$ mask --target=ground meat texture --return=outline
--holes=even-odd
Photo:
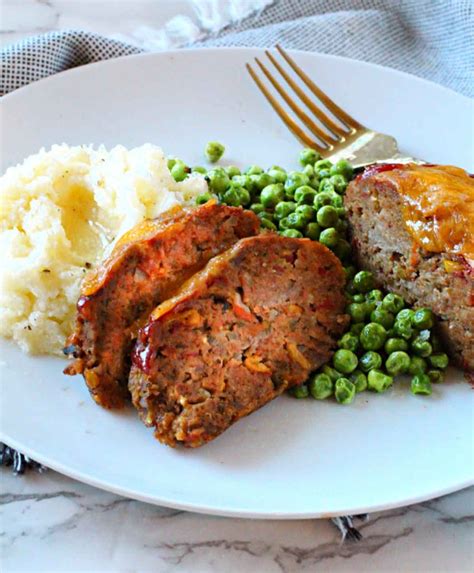
[[[145,423],[154,427],[157,439],[168,445],[200,446],[216,437],[237,420],[259,408],[289,388],[305,381],[310,373],[330,358],[337,339],[347,324],[348,317],[345,313],[344,272],[338,259],[324,245],[305,239],[284,238],[271,232],[251,238],[243,239],[228,251],[209,262],[206,268],[186,283],[175,297],[159,306],[151,315],[149,323],[140,331],[134,353],[129,385],[133,401]]]
[[[201,207],[187,210],[181,208],[152,221],[147,221],[130,231],[119,243],[112,254],[83,284],[82,295],[78,301],[76,328],[65,349],[75,355],[75,361],[64,371],[71,375],[82,373],[93,398],[100,405],[107,408],[121,407],[129,400],[128,377],[130,366],[130,355],[137,332],[153,308],[174,293],[185,280],[204,267],[211,258],[227,249],[240,239],[258,233],[260,220],[251,212],[210,202]]]
[[[474,271],[463,258],[445,252],[437,253],[424,251],[412,238],[405,225],[402,202],[397,189],[400,172],[395,166],[390,166],[390,178],[377,171],[360,177],[350,183],[346,192],[345,201],[353,247],[360,266],[373,272],[379,283],[405,298],[411,305],[429,307],[439,316],[437,330],[455,363],[467,370],[474,370]]]

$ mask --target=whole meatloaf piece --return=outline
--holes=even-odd
[[[122,407],[130,397],[127,385],[130,366],[130,355],[139,326],[144,322],[153,308],[174,293],[186,279],[205,266],[209,259],[229,248],[241,238],[254,235],[259,231],[259,220],[252,212],[237,208],[209,202],[199,208],[185,209],[179,208],[155,220],[148,220],[134,228],[121,239],[108,259],[84,281],[77,307],[76,329],[69,341],[69,346],[65,351],[73,352],[75,360],[64,372],[71,375],[82,373],[93,398],[99,404],[107,408]]]
[[[311,372],[329,359],[336,340],[346,325],[344,286],[344,272],[338,259],[325,246],[307,239],[293,239],[268,233],[241,240],[228,251],[209,262],[206,268],[185,284],[176,296],[160,305],[151,315],[148,323],[140,332],[134,352],[129,385],[133,401],[146,425],[155,427],[155,436],[170,447],[179,444],[189,447],[198,447],[213,439],[239,419],[256,410],[289,388],[305,381]]]
[[[474,180],[463,170],[455,167],[430,165],[395,165],[372,167],[349,184],[345,198],[353,245],[361,266],[372,271],[379,281],[414,305],[431,307],[440,318],[438,331],[456,363],[468,370],[474,370]]]

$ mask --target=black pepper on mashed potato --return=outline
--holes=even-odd
[[[75,307],[84,274],[101,260],[117,238],[143,219],[155,217],[177,204],[194,203],[196,197],[207,190],[207,184],[202,175],[196,173],[179,183],[174,180],[167,166],[167,159],[160,148],[149,144],[129,150],[120,145],[108,151],[103,147],[80,146],[72,147],[62,144],[28,157],[22,164],[9,168],[0,179],[0,250],[2,254],[0,273],[0,335],[14,340],[22,349],[31,353],[60,354],[65,339],[72,330]]]

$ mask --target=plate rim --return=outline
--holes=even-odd
[[[266,48],[248,46],[225,46],[221,47],[206,47],[184,48],[154,52],[145,52],[115,57],[81,65],[52,74],[29,83],[3,95],[0,99],[0,107],[3,101],[8,101],[15,95],[29,90],[34,86],[66,75],[82,73],[86,69],[93,67],[100,67],[110,65],[114,65],[118,62],[126,60],[156,58],[178,55],[185,53],[214,52],[245,52],[264,51]],[[461,98],[474,107],[474,100],[467,96],[458,92],[453,89],[428,79],[394,68],[371,62],[334,54],[327,54],[323,52],[289,48],[285,50],[290,54],[301,54],[320,57],[328,59],[339,60],[369,68],[375,68],[419,82],[444,91],[450,94]]]
[[[131,488],[116,486],[80,470],[76,471],[36,451],[35,448],[25,447],[15,439],[10,437],[0,427],[0,440],[50,468],[62,474],[91,486],[131,499],[175,509],[210,515],[229,517],[261,519],[308,519],[333,517],[350,513],[354,514],[386,510],[418,503],[454,492],[474,485],[474,475],[470,478],[461,480],[444,488],[438,489],[434,492],[413,496],[412,498],[374,505],[369,508],[365,507],[338,509],[332,512],[312,511],[303,512],[253,511],[247,508],[231,509],[221,503],[217,506],[194,503],[185,503],[155,495],[151,496]],[[240,52],[249,54],[249,59],[257,52],[263,52],[264,48],[250,47],[209,47],[187,48],[154,52],[146,52],[98,61],[62,71],[40,79],[6,94],[1,98],[0,109],[3,109],[2,103],[7,103],[19,95],[35,89],[39,85],[76,74],[86,73],[89,68],[117,65],[126,60],[158,59],[192,53]],[[474,100],[452,89],[437,83],[397,69],[373,63],[342,56],[309,51],[288,49],[289,54],[296,55],[302,54],[330,60],[341,60],[349,64],[360,66],[370,69],[375,68],[387,73],[426,85],[426,89],[438,89],[463,100],[474,108]]]

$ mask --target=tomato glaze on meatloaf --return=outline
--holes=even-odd
[[[474,371],[474,180],[462,169],[450,166],[428,165],[404,165],[390,164],[370,167],[349,184],[344,201],[347,212],[353,248],[360,266],[373,272],[378,282],[405,298],[412,305],[429,307],[439,316],[437,331],[457,365],[469,371]]]
[[[178,208],[154,220],[147,220],[130,231],[120,240],[109,258],[84,281],[77,307],[76,327],[65,351],[73,354],[75,360],[65,371],[69,375],[83,374],[91,395],[98,404],[106,408],[122,407],[130,398],[127,385],[130,366],[130,355],[138,329],[146,320],[149,314],[157,305],[171,296],[185,280],[204,267],[211,258],[229,248],[241,238],[254,235],[259,231],[259,219],[250,211],[218,204],[212,201],[200,207],[187,209]]]
[[[337,339],[347,325],[348,317],[344,313],[346,301],[343,290],[345,277],[342,265],[331,251],[319,243],[308,240],[282,237],[272,233],[241,240],[225,253],[213,259],[205,268],[184,285],[176,296],[160,305],[151,315],[148,324],[140,331],[134,353],[129,385],[133,401],[146,425],[154,426],[157,439],[170,446],[181,444],[188,447],[198,447],[215,438],[236,421],[261,407],[290,387],[303,383],[310,373],[330,358]]]

